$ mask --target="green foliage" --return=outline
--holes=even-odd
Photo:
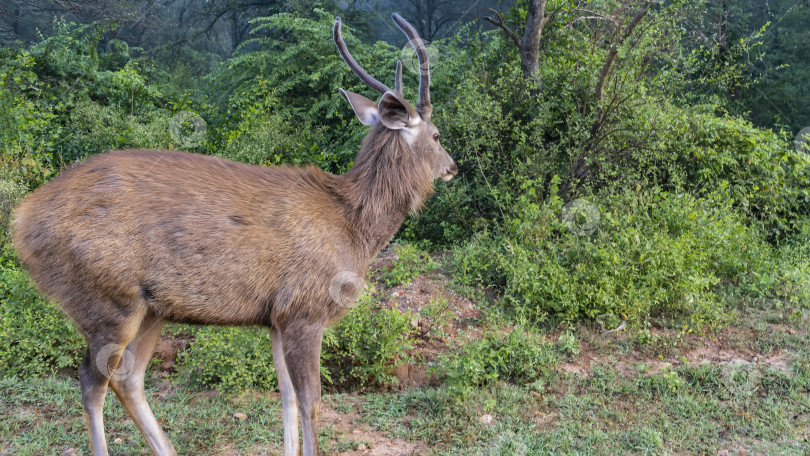
[[[332,373],[332,378],[338,383],[385,386],[395,382],[390,369],[407,360],[406,350],[410,349],[414,330],[410,323],[412,316],[397,309],[382,308],[374,302],[372,293],[364,293],[358,301],[358,305],[350,310],[348,314],[336,324],[324,338],[324,353],[322,357]]]
[[[472,387],[490,385],[499,380],[508,381],[519,385],[531,383],[552,371],[557,361],[552,344],[530,332],[517,328],[506,334],[498,332],[489,332],[481,339],[469,343],[439,361],[439,372],[445,374],[448,388],[462,396]]]
[[[358,78],[352,74],[335,49],[331,36],[333,15],[317,9],[317,19],[309,19],[289,13],[254,19],[253,38],[243,43],[235,55],[210,76],[211,90],[227,99],[227,124],[240,123],[238,136],[255,128],[260,131],[253,133],[255,139],[267,139],[278,132],[291,139],[282,145],[294,145],[289,151],[280,146],[266,154],[266,163],[314,163],[333,172],[344,172],[352,163],[365,130],[356,120],[348,104],[337,91],[339,87],[377,99]],[[397,52],[382,41],[371,47],[358,41],[347,26],[342,32],[355,59],[369,72],[376,75],[393,74]],[[226,137],[233,139],[235,135],[228,130]],[[224,124],[222,129],[231,130]]]
[[[684,178],[685,188],[697,194],[705,195],[721,187],[736,207],[752,220],[761,224],[771,238],[780,239],[800,229],[800,217],[807,216],[810,209],[810,156],[797,152],[793,146],[793,139],[767,130],[756,129],[748,122],[739,119],[710,115],[699,107],[686,110],[670,120],[671,131],[661,138],[662,147],[670,151],[674,160],[673,166]]]
[[[640,392],[653,396],[667,396],[676,395],[683,390],[687,383],[677,370],[667,368],[662,373],[645,377],[641,377],[637,379],[637,386]]]
[[[560,352],[566,355],[571,356],[575,356],[580,353],[581,347],[574,333],[569,329],[564,332],[560,334],[557,343],[557,347]]]
[[[34,188],[48,178],[52,171],[73,161],[112,148],[139,147],[165,147],[169,146],[168,123],[172,113],[162,108],[164,96],[149,81],[148,72],[136,61],[124,57],[129,54],[125,42],[111,43],[110,54],[101,54],[105,69],[99,67],[99,41],[107,29],[97,25],[78,25],[57,21],[51,36],[42,39],[27,50],[3,49],[0,55],[0,146],[7,150],[2,163],[5,168],[16,169],[28,186]],[[20,171],[24,165],[28,172]],[[32,160],[33,164],[23,163]]]
[[[215,387],[223,391],[243,391],[247,389],[272,390],[277,386],[277,378],[274,370],[270,332],[265,328],[250,327],[246,328],[226,327],[201,327],[193,329],[195,338],[188,349],[180,353],[178,358],[180,366],[179,377],[192,387],[199,388]]]
[[[418,275],[428,273],[438,267],[439,263],[433,260],[431,256],[427,253],[410,244],[398,244],[393,247],[395,257],[392,268],[382,274],[382,279],[387,286],[406,285]]]
[[[279,101],[265,79],[257,78],[255,84],[251,89],[253,93],[260,93],[257,102],[253,96],[248,97],[246,93],[241,94],[246,99],[233,102],[231,106],[234,111],[240,113],[241,118],[235,127],[231,127],[222,138],[223,148],[216,153],[228,159],[259,165],[271,165],[290,164],[295,165],[314,164],[326,169],[333,167],[339,168],[346,164],[338,165],[334,156],[327,155],[321,146],[325,135],[323,126],[308,126],[303,128],[276,111]]]
[[[561,201],[554,197],[542,202],[531,202],[534,193],[530,187],[525,194],[529,197],[519,205],[522,212],[507,220],[508,224],[500,234],[477,238],[457,252],[455,264],[462,279],[473,280],[484,276],[501,278],[505,299],[519,318],[538,323],[550,318],[557,320],[595,319],[605,315],[630,322],[643,321],[655,312],[689,317],[689,328],[713,327],[724,324],[724,308],[736,304],[729,298],[743,296],[758,298],[775,295],[782,282],[773,272],[775,259],[772,248],[766,244],[756,228],[746,226],[722,195],[703,200],[684,194],[672,194],[653,189],[641,192],[624,192],[605,198],[600,206],[602,223],[591,237],[567,229],[560,221]]]
[[[0,179],[0,248],[10,247],[10,227],[12,211],[18,202],[22,197],[26,191],[25,187],[14,180],[8,179]],[[0,250],[0,258],[4,258],[4,253]]]
[[[51,175],[50,156],[45,152],[54,142],[54,132],[60,129],[53,125],[55,116],[50,112],[42,110],[38,104],[41,100],[37,74],[33,72],[34,60],[28,52],[13,53],[0,49],[0,149],[4,150],[0,158],[0,174],[5,179],[9,179],[27,186],[35,187]]]
[[[453,314],[450,301],[442,294],[430,298],[428,304],[420,308],[419,312],[423,318],[422,321],[426,322],[429,326],[427,331],[427,335],[440,338],[444,337],[446,328],[453,318]]]
[[[74,368],[78,366],[85,351],[84,339],[75,326],[68,320],[57,306],[40,295],[26,274],[13,264],[10,258],[1,258],[0,263],[0,377],[20,376],[25,377],[50,373],[58,369],[67,367]]]
[[[782,302],[805,307],[810,306],[810,220],[804,219],[803,230],[795,236],[787,240],[780,248],[777,255],[780,259],[777,270],[781,276],[783,288],[778,292]]]

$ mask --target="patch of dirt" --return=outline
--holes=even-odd
[[[189,347],[192,338],[187,337],[173,338],[163,336],[156,346],[154,356],[158,358],[162,361],[159,367],[161,371],[170,372],[174,372],[178,354]]]
[[[620,340],[627,336],[613,334],[604,336],[597,334],[589,337],[597,343],[582,342],[581,353],[569,362],[558,364],[558,371],[582,377],[589,377],[595,365],[612,366],[625,378],[635,377],[640,373],[644,375],[655,375],[675,366],[713,364],[722,366],[731,365],[751,365],[767,367],[786,373],[791,373],[791,358],[783,352],[759,353],[739,341],[751,339],[750,330],[739,328],[728,328],[709,338],[696,335],[685,336],[678,343],[678,349],[663,349],[661,355],[657,356],[644,350],[633,350],[626,354],[617,355],[618,351],[614,349],[607,350],[609,354],[604,355],[594,346],[605,342],[609,336],[613,340]],[[657,335],[663,337],[671,337],[676,333],[657,330]]]
[[[428,367],[424,365],[406,363],[394,367],[392,370],[393,375],[397,378],[400,386],[405,388],[410,387],[418,387],[427,385],[436,386],[440,384],[440,380],[436,374],[428,373]]]
[[[321,427],[328,427],[334,430],[337,438],[348,440],[352,449],[337,454],[343,456],[373,455],[378,456],[396,456],[417,455],[426,452],[428,446],[423,442],[410,442],[400,439],[391,439],[383,432],[371,429],[367,426],[359,423],[358,416],[355,412],[342,413],[322,403],[319,421]]]
[[[416,277],[409,283],[387,288],[379,278],[380,273],[392,269],[397,258],[395,251],[389,247],[379,254],[370,268],[375,273],[371,276],[376,279],[376,297],[386,308],[409,312],[412,316],[411,325],[416,331],[416,339],[412,349],[406,353],[417,362],[404,364],[394,368],[393,372],[402,388],[434,386],[440,383],[437,375],[427,373],[426,365],[448,351],[450,345],[458,339],[475,339],[481,337],[482,329],[477,324],[481,314],[474,301],[458,294],[448,286],[449,277],[440,270],[433,273]],[[440,260],[447,253],[437,252],[430,255]]]

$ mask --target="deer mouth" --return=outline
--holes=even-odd
[[[458,171],[457,165],[453,162],[450,167],[449,167],[445,170],[445,174],[440,178],[444,181],[448,181],[452,179],[457,175]]]

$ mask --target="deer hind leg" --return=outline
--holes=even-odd
[[[317,432],[321,395],[320,368],[320,354],[324,325],[311,325],[302,328],[297,326],[293,331],[286,327],[281,334],[285,360],[290,379],[294,388],[300,412],[303,438],[303,456],[318,456],[318,436]]]
[[[177,453],[157,421],[146,400],[144,389],[144,381],[145,371],[157,345],[164,322],[162,318],[149,311],[141,323],[137,333],[127,346],[126,350],[132,358],[131,368],[117,372],[110,380],[110,385],[144,437],[156,456],[176,456]]]
[[[143,311],[139,310],[129,313],[112,311],[110,321],[103,321],[104,310],[111,310],[112,306],[106,309],[101,306],[94,307],[101,310],[83,329],[87,338],[88,348],[79,371],[85,420],[90,434],[93,456],[108,456],[103,423],[103,407],[110,378],[114,376],[131,362],[131,357],[127,356],[124,348],[134,336],[144,315]],[[76,319],[81,327],[82,320]]]
[[[283,340],[280,331],[276,328],[271,328],[271,338],[275,370],[277,377],[282,401],[283,411],[284,447],[284,456],[298,456],[300,453],[299,436],[299,414],[297,398],[287,367],[284,352]]]

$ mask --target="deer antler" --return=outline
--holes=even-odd
[[[341,19],[336,16],[333,29],[333,38],[343,59],[350,68],[362,81],[381,94],[383,94],[388,91],[393,91],[384,84],[371,76],[355,61],[349,52],[341,34]]]
[[[398,14],[394,13],[392,17],[396,24],[407,36],[411,45],[417,53],[420,69],[419,100],[417,106],[417,111],[424,120],[428,121],[431,117],[432,109],[429,90],[430,86],[430,73],[428,52],[424,43],[417,33],[413,26],[406,21]]]
[[[403,95],[402,74],[402,63],[399,59],[396,66],[395,85],[395,90],[398,95]]]

